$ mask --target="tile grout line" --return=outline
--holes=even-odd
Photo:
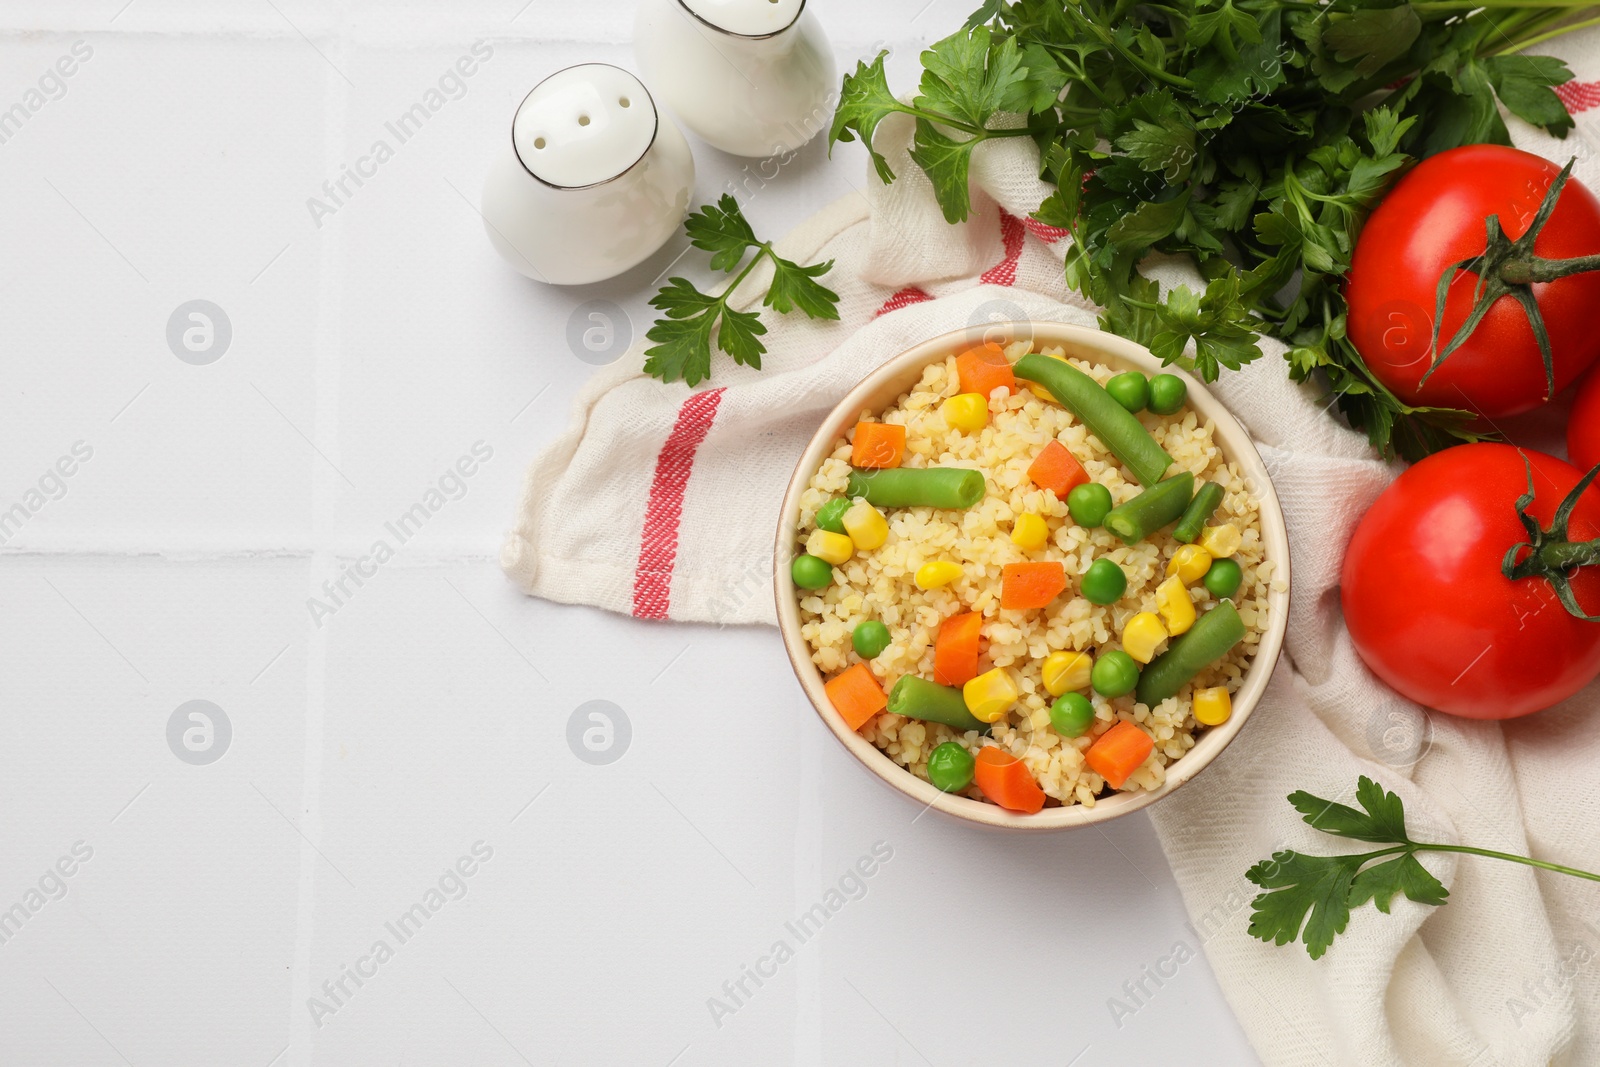
[[[285,1064],[312,1063],[314,1025],[305,1008],[315,983],[312,972],[320,869],[317,848],[323,837],[321,797],[328,654],[328,638],[325,629],[312,628],[307,641],[306,689],[302,775],[299,820],[307,839],[300,850],[301,863],[289,1021],[290,1053]],[[342,335],[341,227],[333,226],[319,231],[318,282],[319,301],[314,336],[313,391],[311,437],[325,453],[338,458],[339,355]],[[343,479],[314,457],[307,457],[312,485],[312,549],[306,576],[309,595],[319,594],[320,578],[337,570],[331,545],[337,526],[337,506]],[[324,157],[330,173],[336,171],[347,124],[349,90],[342,77],[324,73],[326,112],[324,120]],[[340,60],[345,60],[346,47],[339,43]]]
[[[823,981],[826,943],[812,953],[801,953],[796,963],[796,1015],[794,1029],[794,1064],[798,1067],[824,1067]],[[790,914],[798,915],[818,886],[824,884],[822,871],[828,831],[822,811],[823,803],[801,803],[796,821]],[[798,795],[815,799],[827,796],[823,781],[831,739],[821,730],[801,730],[804,739],[799,746]],[[805,723],[803,715],[811,710],[799,686],[790,686],[790,697],[802,713],[794,722]]]

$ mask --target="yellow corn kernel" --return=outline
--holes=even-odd
[[[952,428],[968,432],[976,432],[984,428],[987,423],[989,414],[987,398],[978,393],[964,393],[948,398],[941,406],[941,413],[947,425]]]
[[[914,576],[915,584],[919,589],[928,590],[946,585],[961,577],[964,572],[960,565],[949,561],[935,561],[924,564],[917,569]]]
[[[1235,525],[1230,524],[1208,527],[1201,534],[1198,542],[1214,559],[1222,559],[1230,557],[1238,551],[1242,543],[1241,533]]]
[[[1226,687],[1196,689],[1193,695],[1193,713],[1198,723],[1207,726],[1217,726],[1226,722],[1231,716],[1231,697]]]
[[[1209,570],[1213,560],[1212,555],[1199,544],[1190,544],[1179,547],[1168,564],[1166,573],[1169,577],[1176,576],[1186,585],[1191,585],[1201,580]]]
[[[847,562],[853,554],[854,546],[850,537],[818,528],[810,534],[806,542],[806,552],[836,566]]]
[[[884,545],[888,535],[888,523],[883,513],[863,499],[858,499],[844,512],[841,521],[858,551],[872,551]]]
[[[1173,576],[1163,581],[1157,588],[1155,596],[1158,609],[1169,635],[1176,636],[1187,632],[1196,620],[1196,613],[1192,599],[1181,578]]]
[[[1032,392],[1041,399],[1051,403],[1059,404],[1059,402],[1049,390],[1042,385],[1037,383],[1029,383],[1029,387]],[[1046,358],[1054,358],[1066,362],[1066,355],[1051,355]]]
[[[1023,513],[1014,521],[1011,539],[1014,544],[1027,551],[1033,551],[1043,547],[1047,543],[1049,535],[1048,526],[1042,517],[1033,513]]]
[[[1160,618],[1152,612],[1140,612],[1132,617],[1124,627],[1121,636],[1122,648],[1134,659],[1142,664],[1147,664],[1154,658],[1169,635]]]
[[[963,697],[968,709],[974,717],[985,723],[996,723],[1018,699],[1019,691],[1007,671],[1002,668],[995,668],[966,682],[963,688]]]
[[[1052,653],[1044,660],[1041,670],[1043,682],[1051,696],[1060,696],[1069,691],[1083,690],[1090,686],[1093,657],[1087,652],[1058,651]]]

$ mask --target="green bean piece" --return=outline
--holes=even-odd
[[[1060,403],[1080,419],[1129,470],[1141,485],[1155,486],[1174,461],[1156,441],[1133,414],[1116,401],[1093,378],[1062,360],[1031,353],[1022,357],[1012,368],[1016,377],[1043,385]]]
[[[1173,696],[1201,670],[1221,659],[1244,638],[1246,631],[1244,623],[1231,602],[1223,601],[1198,619],[1188,631],[1173,642],[1167,651],[1156,657],[1142,672],[1137,687],[1137,700],[1151,708]]]
[[[1104,519],[1103,526],[1129,545],[1135,544],[1179,519],[1189,504],[1193,495],[1194,475],[1185,471],[1145,489],[1138,495],[1113,509]]]
[[[852,470],[849,476],[846,495],[851,498],[864,497],[871,504],[881,507],[929,506],[944,509],[967,509],[982,500],[985,494],[985,477],[979,470],[951,467],[928,468],[889,468],[873,470]]]
[[[1224,495],[1223,490],[1215,483],[1205,482],[1200,485],[1181,517],[1173,533],[1174,538],[1184,544],[1193,543],[1200,535],[1207,521],[1220,505]]]
[[[889,693],[887,711],[910,718],[941,723],[961,731],[976,731],[987,733],[991,727],[973,716],[967,708],[961,689],[943,686],[913,675],[903,675]]]
[[[815,515],[815,524],[817,528],[840,534],[846,533],[842,520],[843,513],[848,510],[853,502],[847,497],[837,497],[820,506]]]

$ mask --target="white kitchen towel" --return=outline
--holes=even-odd
[[[1313,963],[1300,946],[1274,947],[1248,937],[1249,865],[1281,848],[1335,852],[1340,842],[1309,830],[1283,800],[1295,788],[1347,801],[1362,773],[1399,792],[1418,836],[1528,854],[1599,870],[1600,684],[1541,716],[1501,726],[1430,715],[1386,690],[1362,667],[1341,624],[1336,588],[1343,549],[1357,519],[1396,472],[1326,413],[1317,390],[1289,383],[1277,344],[1263,358],[1214,387],[1256,437],[1286,512],[1292,546],[1293,592],[1286,655],[1249,726],[1216,765],[1151,814],[1193,919],[1181,940],[1204,951],[1255,1047],[1268,1065],[1585,1065],[1600,1061],[1600,886],[1488,859],[1431,855],[1426,863],[1451,889],[1450,904],[1436,909],[1397,900],[1392,916],[1362,907],[1326,957]],[[595,377],[578,399],[572,427],[532,464],[502,561],[507,574],[529,594],[663,620],[771,624],[770,582],[779,499],[805,443],[844,393],[887,357],[932,335],[984,320],[1023,318],[1093,324],[1094,312],[1062,285],[1061,234],[1027,219],[1044,195],[1032,144],[1020,138],[987,143],[974,152],[974,216],[957,228],[943,223],[925,179],[904,155],[910,124],[890,120],[877,133],[900,181],[833,205],[783,239],[781,253],[803,261],[836,260],[826,282],[842,296],[838,323],[767,316],[769,353],[760,372],[715,359],[713,388],[667,387],[641,373],[643,344]],[[1562,143],[1512,122],[1519,145],[1561,161],[1577,153],[1579,179],[1600,186],[1599,82],[1579,82],[1562,89],[1579,119],[1579,133]],[[1550,46],[1584,76],[1600,75],[1600,37],[1589,35]],[[1144,1007],[1136,993],[1107,1005],[1120,1024]],[[744,297],[749,307],[765,281],[756,277]],[[1189,276],[1173,263],[1164,282]]]

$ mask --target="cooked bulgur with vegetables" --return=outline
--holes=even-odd
[[[799,591],[802,628],[834,709],[848,725],[908,770],[943,790],[1030,814],[1047,805],[1093,804],[1114,790],[1155,790],[1203,729],[1228,721],[1232,700],[1265,632],[1274,561],[1265,558],[1257,503],[1240,472],[1213,440],[1213,427],[1188,407],[1184,381],[1168,374],[1151,379],[1019,343],[979,346],[928,366],[917,385],[883,413],[867,412],[816,471],[802,496],[792,572]]]

